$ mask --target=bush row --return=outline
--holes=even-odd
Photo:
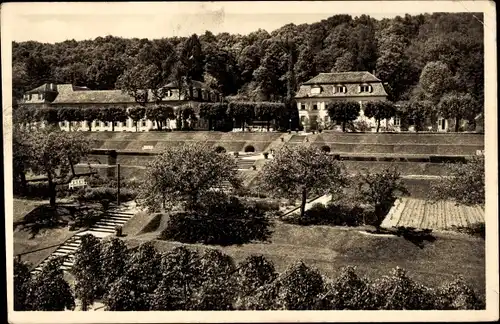
[[[117,238],[101,241],[94,237],[83,236],[81,246],[75,256],[75,264],[72,271],[75,277],[75,297],[63,278],[63,270],[56,270],[58,259],[52,260],[41,273],[33,277],[23,264],[16,262],[14,267],[15,275],[14,286],[16,299],[15,310],[61,310],[74,308],[74,297],[78,298],[90,306],[97,298],[101,298],[109,311],[185,310],[468,310],[485,309],[484,299],[475,292],[461,277],[437,287],[427,287],[415,281],[402,269],[397,267],[388,275],[370,280],[359,276],[354,267],[344,267],[335,278],[326,278],[318,270],[300,262],[292,264],[282,273],[276,272],[273,262],[260,255],[251,255],[238,264],[229,256],[216,249],[207,249],[202,252],[179,247],[165,253],[159,253],[150,242],[141,245],[133,252],[128,250],[123,242]]]

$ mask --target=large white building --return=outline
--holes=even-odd
[[[45,83],[45,84],[26,92],[18,103],[18,107],[61,108],[77,108],[96,107],[100,108],[119,107],[126,108],[139,105],[134,98],[120,90],[92,90],[83,86],[77,86],[70,84],[63,84]],[[163,88],[165,94],[161,102],[175,107],[188,104],[199,114],[198,107],[201,102],[216,102],[220,100],[220,96],[218,92],[212,89],[200,81],[192,80],[192,93],[189,98],[180,92],[179,88],[175,82],[168,83]],[[119,122],[115,122],[114,131],[136,131],[136,125],[138,131],[147,131],[156,127],[155,122],[146,119],[139,121],[137,125],[134,121],[129,118],[125,123]],[[66,130],[79,128],[86,131],[89,127],[86,121],[78,122],[71,122],[66,121],[59,123],[61,129]],[[96,131],[111,131],[113,128],[112,122],[93,121],[90,129]],[[196,128],[203,129],[208,126],[205,121],[201,119],[197,123]],[[167,128],[176,128],[175,121],[171,120]],[[153,95],[150,90],[147,97],[152,101]],[[153,102],[148,102],[145,106],[153,104]]]
[[[335,128],[341,129],[340,121],[334,121],[330,120],[327,109],[327,104],[332,101],[345,100],[356,101],[360,103],[360,115],[357,121],[365,121],[371,128],[376,128],[376,121],[372,118],[364,117],[363,104],[368,101],[386,100],[387,94],[382,83],[382,81],[369,72],[363,71],[361,72],[322,73],[311,79],[303,83],[300,87],[295,97],[301,123],[306,129],[316,123],[324,126],[329,123],[334,125]],[[388,120],[381,121],[381,127],[390,127],[395,130],[399,130],[400,122],[399,118],[392,118]]]

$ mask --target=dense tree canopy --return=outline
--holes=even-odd
[[[81,41],[70,40],[54,44],[33,42],[13,42],[13,94],[18,97],[25,91],[37,87],[45,82],[70,83],[87,86],[92,89],[122,89],[138,98],[138,102],[155,101],[155,98],[144,98],[146,86],[155,89],[169,81],[178,81],[188,96],[192,80],[206,81],[225,96],[234,95],[249,100],[285,101],[290,84],[293,91],[301,83],[320,72],[360,70],[373,72],[384,81],[391,101],[409,100],[418,84],[437,103],[440,99],[433,97],[445,78],[460,92],[468,93],[481,104],[484,97],[484,50],[482,16],[476,13],[436,13],[376,20],[368,16],[336,15],[312,24],[288,24],[270,33],[261,29],[247,35],[223,33],[215,35],[208,31],[204,34],[151,40],[134,38],[128,39],[110,36]],[[447,67],[447,74],[440,73],[442,65]],[[290,71],[290,61],[294,65]]]

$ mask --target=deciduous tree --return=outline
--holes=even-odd
[[[367,171],[360,175],[361,180],[358,184],[358,193],[360,200],[373,206],[375,210],[375,217],[374,224],[378,231],[380,230],[380,226],[386,214],[392,206],[398,195],[404,195],[409,193],[403,183],[399,173],[396,169],[392,168],[393,169],[386,169],[379,173],[371,173]]]
[[[378,132],[380,128],[380,123],[382,119],[388,119],[394,117],[396,113],[395,107],[393,103],[386,101],[370,101],[364,104],[364,115],[369,118],[374,118],[377,123],[377,127],[376,131]]]
[[[148,180],[143,184],[142,191],[140,198],[144,205],[153,209],[158,209],[172,203],[179,202],[191,204],[196,204],[200,196],[213,188],[221,188],[223,183],[227,181],[234,186],[238,186],[238,180],[235,161],[231,156],[224,154],[217,154],[211,147],[205,143],[192,143],[169,148],[162,154],[155,158],[148,166],[146,170]]]
[[[36,174],[41,174],[46,175],[49,186],[50,205],[55,208],[56,200],[56,185],[67,184],[77,175],[74,170],[74,166],[87,156],[91,149],[91,141],[77,132],[73,133],[64,132],[47,128],[36,130],[32,134],[30,147],[32,147],[29,163],[29,168]]]
[[[136,124],[136,133],[138,130],[138,123],[143,119],[144,119],[146,112],[146,108],[145,108],[141,106],[135,106],[130,108],[129,108],[127,112],[128,117],[132,119]]]
[[[485,205],[485,158],[481,156],[477,156],[464,163],[455,163],[447,165],[448,171],[448,176],[439,178],[441,179],[434,184],[429,192],[429,199],[436,200],[452,200],[458,203],[468,205]]]
[[[446,93],[441,99],[438,106],[439,111],[442,117],[447,118],[451,118],[455,119],[455,124],[454,131],[458,132],[460,128],[460,123],[462,119],[470,120],[477,116],[478,110],[477,105],[474,101],[471,95],[466,93]]]
[[[330,155],[316,147],[300,146],[292,150],[286,147],[277,152],[272,160],[263,167],[261,174],[261,183],[264,187],[277,195],[295,199],[299,197],[301,202],[300,207],[300,217],[304,216],[305,207],[308,197],[312,196],[328,194],[332,189],[341,187],[346,184],[346,180],[342,164],[335,160],[334,156]]]
[[[346,124],[355,120],[358,118],[360,111],[360,106],[358,102],[352,101],[334,101],[329,103],[328,103],[327,107],[329,116],[333,120],[337,120],[342,121],[342,129],[345,133],[346,128]]]

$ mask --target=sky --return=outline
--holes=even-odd
[[[110,35],[129,38],[136,37],[150,39],[175,36],[188,36],[194,33],[201,34],[208,30],[214,33],[227,32],[234,34],[247,34],[261,28],[270,32],[290,23],[299,24],[316,22],[337,14],[349,14],[356,16],[367,14],[377,19],[390,18],[407,13],[414,14],[436,11],[469,11],[478,3],[463,1],[457,2],[419,1],[314,1],[285,1],[263,2],[200,2],[106,3],[9,3],[2,5],[2,22],[3,31],[7,30],[14,41],[23,41],[32,40],[51,43],[63,41],[68,39],[83,40]]]

